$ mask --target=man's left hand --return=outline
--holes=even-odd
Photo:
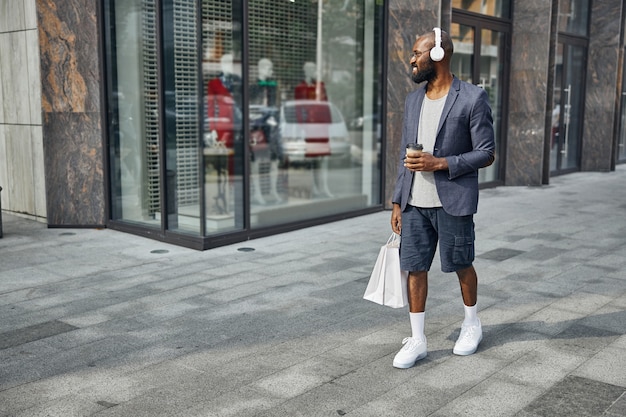
[[[406,157],[404,164],[405,167],[412,172],[420,171],[431,172],[447,169],[447,160],[444,158],[438,158],[427,152],[421,152],[419,156],[413,157]]]

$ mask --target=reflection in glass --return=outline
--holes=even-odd
[[[250,0],[249,5],[250,36],[248,84],[249,98],[250,177],[251,227],[260,227],[303,220],[365,208],[380,203],[380,172],[378,159],[380,147],[380,97],[378,77],[381,66],[380,53],[382,6],[371,0],[360,2],[273,2]]]
[[[451,70],[458,78],[469,83],[473,83],[474,40],[474,27],[463,25],[456,23],[452,23],[450,33],[454,47],[454,51],[451,62]]]
[[[182,0],[158,2],[154,0],[104,0],[107,60],[112,218],[194,236],[209,236],[235,231],[313,219],[375,206],[381,204],[380,143],[381,98],[380,87],[383,3],[375,0],[356,2],[236,0]],[[248,20],[248,56],[244,56],[242,22],[245,4]]]
[[[495,134],[496,150],[500,150],[502,141],[500,136],[502,121],[502,90],[504,67],[503,47],[504,43],[504,33],[486,29],[482,29],[481,34],[480,81],[478,85],[482,87],[488,94],[492,109],[493,122]],[[496,157],[495,162],[490,166],[479,171],[479,181],[492,181],[498,179],[498,174],[501,158]]]
[[[476,27],[453,23],[451,27],[451,35],[454,46],[454,52],[451,63],[452,72],[461,80],[478,85],[487,92],[492,109],[496,144],[496,159],[493,165],[479,171],[479,182],[497,181],[500,162],[499,156],[502,140],[499,134],[502,130],[502,115],[504,60],[503,54],[505,38],[504,33],[483,28],[480,33],[480,56],[474,57],[474,50]],[[474,75],[474,63],[478,63],[478,73]],[[479,78],[474,80],[475,75]]]
[[[203,107],[199,96],[198,61],[197,11],[193,0],[182,0],[173,2],[163,7],[163,63],[164,75],[163,79],[164,99],[165,176],[166,222],[166,229],[198,235],[201,229],[201,179],[199,172],[201,157],[199,150],[200,127],[198,122]]]
[[[623,71],[622,91],[621,96],[621,107],[620,128],[620,132],[618,140],[617,162],[626,162],[626,84],[623,83],[626,82],[626,71]],[[626,54],[624,54],[624,59],[626,63]]]
[[[203,48],[202,65],[205,95],[203,99],[204,104],[203,143],[203,165],[205,186],[206,235],[244,228],[243,217],[243,171],[243,150],[242,89],[241,40],[241,11],[238,2],[219,0],[202,0],[203,26],[202,30]]]
[[[586,51],[584,47],[559,43],[556,54],[555,77],[555,88],[553,104],[550,163],[551,172],[557,171],[578,168],[580,159],[580,141],[582,133],[582,111],[584,98],[581,89],[576,87],[583,84],[585,57]]]
[[[452,7],[454,8],[495,17],[510,18],[511,0],[452,0]]]
[[[585,36],[589,35],[588,34],[589,0],[563,0],[559,2],[558,29],[561,32],[565,32]]]
[[[111,47],[112,59],[108,62],[109,92],[109,110],[111,197],[111,215],[113,220],[122,219],[156,227],[161,226],[157,216],[160,211],[160,185],[159,178],[160,162],[158,129],[159,123],[156,43],[156,6],[154,1],[140,0],[125,1],[113,0],[107,3],[107,18],[111,32],[107,34]]]
[[[266,205],[268,197],[275,204],[283,203],[284,196],[284,187],[279,191],[279,173],[282,177],[283,171],[279,172],[279,164],[283,162],[284,158],[281,140],[281,135],[278,124],[279,118],[279,93],[278,82],[274,75],[273,62],[268,58],[260,58],[257,63],[257,73],[253,83],[249,86],[250,142],[250,175],[252,204],[259,206]],[[265,172],[262,179],[261,166],[264,167]]]
[[[559,165],[559,159],[560,150],[562,146],[561,141],[562,122],[561,113],[562,113],[561,98],[562,92],[561,85],[563,81],[563,53],[564,47],[562,43],[558,43],[555,58],[554,89],[552,109],[551,126],[550,161],[550,171],[552,172],[556,171]]]

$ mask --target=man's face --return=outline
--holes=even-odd
[[[414,43],[412,56],[410,61],[411,69],[411,79],[418,84],[424,81],[433,81],[436,77],[436,73],[434,63],[430,58],[430,49],[432,48],[431,43],[428,38],[420,38]]]

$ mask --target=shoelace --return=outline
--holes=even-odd
[[[414,350],[420,342],[415,339],[412,337],[405,337],[402,342],[403,346],[402,350],[409,351]]]

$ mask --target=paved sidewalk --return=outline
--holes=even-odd
[[[361,298],[379,249],[390,235],[388,211],[201,252],[182,248],[110,230],[48,229],[45,225],[3,213],[4,238],[0,239],[0,416],[96,416],[100,417],[183,416],[499,416],[625,416],[626,406],[626,165],[610,173],[577,173],[552,179],[551,185],[543,187],[500,187],[482,191],[477,223],[477,269],[479,276],[479,315],[484,325],[484,339],[476,354],[462,358],[451,353],[464,312],[455,275],[441,273],[437,262],[431,271],[426,321],[429,350],[427,358],[408,370],[394,369],[390,363],[410,331],[407,310],[382,307]]]

